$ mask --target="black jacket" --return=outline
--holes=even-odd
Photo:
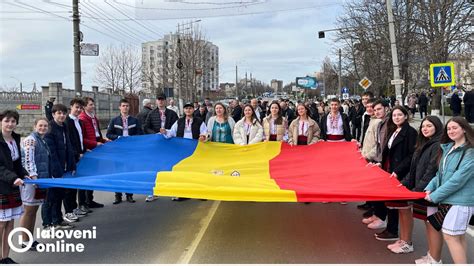
[[[419,106],[427,106],[428,104],[428,98],[425,94],[421,94],[419,98],[418,97],[418,102]]]
[[[282,116],[286,118],[287,118],[288,122],[288,125],[291,125],[291,122],[295,119],[296,119],[295,113],[294,112],[291,108],[287,107],[286,110],[282,110]],[[236,121],[238,121],[237,119]]]
[[[111,120],[108,126],[107,131],[106,137],[112,140],[116,140],[117,139],[121,136],[123,136],[123,128],[122,117],[119,115]],[[137,118],[130,116],[129,115],[127,119],[128,127],[128,133],[130,136],[139,135],[143,135],[143,130],[142,132],[141,126]]]
[[[149,113],[145,121],[144,130],[145,134],[151,134],[158,133],[160,132],[161,124],[161,116],[158,108],[156,108]],[[172,125],[178,120],[178,116],[174,111],[167,108],[165,110],[166,121],[165,119],[165,129],[171,129]]]
[[[474,105],[474,90],[470,90],[470,91],[465,92],[463,99],[465,105]]]
[[[80,155],[85,153],[85,147],[83,144],[83,150],[81,147],[81,143],[80,136],[77,130],[73,119],[71,119],[68,115],[65,121],[65,123],[67,127],[68,134],[71,142],[71,144],[74,149],[74,157],[76,162],[78,162],[80,158]],[[79,122],[82,130],[83,127],[82,122],[80,119]]]
[[[415,153],[411,162],[410,169],[409,173],[401,182],[404,186],[413,191],[422,192],[434,176],[435,176],[438,169],[438,165],[437,161],[440,148],[440,140],[439,136],[430,140],[422,147],[420,151]]]
[[[76,170],[75,151],[71,143],[70,138],[68,133],[68,129],[66,125],[60,126],[54,120],[49,123],[50,130],[45,136],[45,140],[50,150],[51,154],[51,159],[52,161],[50,170],[53,177],[58,178],[62,177],[66,171],[67,172]]]
[[[462,100],[459,97],[455,92],[451,97],[450,108],[454,112],[460,113],[462,108],[461,105]]]
[[[362,105],[358,108],[360,109],[356,109],[353,105],[350,109],[349,112],[349,116],[351,123],[352,121],[353,126],[360,127],[362,122],[362,117],[365,111],[365,109]]]
[[[231,115],[234,120],[235,121],[239,121],[242,117],[242,113],[243,113],[242,109],[240,105],[237,105],[232,111]]]
[[[390,173],[395,172],[399,180],[403,179],[408,173],[410,169],[410,165],[415,149],[417,135],[417,131],[413,128],[412,128],[407,121],[402,127],[400,131],[395,138],[390,149],[388,147],[388,142],[383,151],[382,160],[382,166],[385,166],[388,160],[390,162],[388,169],[385,170]],[[387,140],[392,136],[388,135]]]
[[[144,130],[145,121],[148,115],[153,109],[150,108],[145,106],[137,115],[137,118],[141,125],[143,132]]]
[[[367,114],[363,115],[363,118],[362,133],[361,141],[359,142],[363,143],[365,136],[367,130],[369,125],[371,116]]]
[[[349,119],[347,115],[343,113],[341,113],[343,123],[344,139],[347,141],[351,141],[352,137],[351,133],[350,132]],[[321,129],[321,139],[323,140],[327,140],[327,121],[329,113],[327,114],[325,114],[321,119],[320,127]]]
[[[11,156],[11,152],[1,133],[0,134],[0,194],[5,195],[11,194],[19,191],[19,188],[13,185],[14,181],[18,178],[22,179],[30,174],[23,168],[21,161],[20,136],[13,132],[12,136],[16,143],[18,150],[20,154],[20,158],[13,162]]]
[[[199,107],[198,109],[194,111],[193,116],[194,117],[196,117],[202,120],[203,121],[207,120],[206,119],[207,113],[208,113],[207,108],[205,110],[203,114],[201,114],[200,109]]]

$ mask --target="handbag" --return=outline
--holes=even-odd
[[[433,226],[433,228],[439,231],[442,229],[442,226],[445,218],[448,212],[452,205],[448,204],[439,204],[438,207],[438,211],[435,213],[427,217],[427,221]],[[465,154],[465,150],[464,148],[460,159],[454,171],[457,171],[462,160],[463,160]],[[438,181],[438,189],[441,185],[441,178],[439,178]],[[472,216],[471,219],[472,221]]]

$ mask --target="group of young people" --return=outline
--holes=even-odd
[[[369,229],[385,229],[375,235],[377,240],[396,241],[386,247],[394,253],[407,253],[413,251],[412,231],[414,217],[426,220],[444,210],[444,220],[437,219],[441,227],[433,228],[433,222],[426,222],[429,252],[416,263],[441,263],[441,249],[444,237],[455,263],[466,263],[467,248],[465,234],[474,209],[473,149],[474,131],[463,117],[453,117],[444,127],[438,117],[428,116],[423,119],[418,131],[409,125],[409,112],[402,106],[391,107],[383,100],[374,100],[372,94],[368,93],[362,95],[362,127],[359,141],[352,137],[350,119],[344,112],[338,99],[330,99],[328,111],[316,117],[308,104],[297,103],[293,117],[285,102],[273,101],[264,109],[253,101],[242,106],[233,103],[231,111],[222,103],[214,103],[212,110],[206,110],[206,115],[192,103],[186,103],[183,107],[183,116],[179,118],[175,111],[167,107],[166,95],[158,95],[155,109],[151,109],[150,101],[143,102],[145,107],[136,118],[130,115],[130,103],[124,99],[119,102],[120,114],[109,122],[105,139],[102,136],[93,98],[73,99],[70,103],[70,112],[62,103],[52,106],[52,121],[42,118],[35,122],[33,133],[24,139],[20,146],[20,136],[13,131],[21,118],[16,111],[6,110],[0,114],[2,132],[0,139],[0,233],[3,237],[1,263],[12,263],[6,238],[13,228],[14,220],[21,217],[20,225],[33,231],[37,208],[41,205],[44,229],[55,227],[65,229],[73,227],[68,223],[88,214],[91,208],[104,206],[92,200],[94,192],[59,188],[45,190],[23,183],[24,178],[60,178],[66,173],[74,174],[77,163],[85,152],[105,143],[119,138],[144,134],[161,134],[166,138],[180,137],[184,138],[241,145],[249,145],[265,141],[282,141],[292,145],[311,145],[320,141],[358,141],[362,155],[372,167],[381,167],[410,190],[427,192],[424,201],[368,202],[359,206],[367,210],[362,221]],[[117,192],[113,204],[122,203],[122,192]],[[135,202],[132,194],[126,194],[126,201]],[[156,198],[150,194],[146,201],[151,201]],[[35,241],[24,235],[25,241]],[[62,215],[62,203],[66,211]],[[237,105],[242,109],[236,113]]]

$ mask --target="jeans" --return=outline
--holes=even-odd
[[[64,197],[65,193],[63,188],[48,188],[45,202],[42,206],[41,210],[41,214],[43,222],[42,224],[43,226],[56,225],[62,223],[63,221],[61,208],[61,204]]]
[[[77,206],[76,197],[77,193],[77,189],[65,189],[65,194],[63,204],[64,204],[65,212],[66,213],[72,213],[75,208],[76,210]]]

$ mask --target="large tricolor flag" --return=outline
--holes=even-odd
[[[320,142],[310,146],[290,146],[286,143],[274,142],[266,142],[245,146],[209,142],[205,143],[179,138],[166,139],[160,135],[143,135],[145,136],[125,137],[101,146],[86,154],[80,161],[76,175],[62,178],[30,181],[44,187],[59,187],[166,196],[174,196],[203,199],[237,201],[284,202],[341,201],[387,200],[397,200],[423,198],[424,194],[409,191],[387,173],[377,167],[368,166],[353,142],[335,143]]]

